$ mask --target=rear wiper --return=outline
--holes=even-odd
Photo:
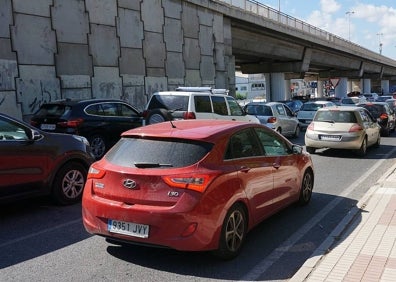
[[[148,162],[142,162],[136,163],[135,161],[134,165],[138,168],[149,168],[166,167],[173,167],[173,165],[171,164],[152,163]]]

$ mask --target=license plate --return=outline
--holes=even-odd
[[[56,129],[56,125],[54,124],[41,124],[40,128],[43,130],[54,130]]]
[[[329,141],[339,141],[341,140],[341,136],[337,135],[321,135],[320,138],[320,140]]]
[[[144,238],[148,238],[149,234],[149,225],[140,224],[115,220],[109,219],[107,228],[109,232],[111,232],[130,236]]]

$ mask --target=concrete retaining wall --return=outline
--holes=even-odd
[[[230,21],[224,18],[222,14],[188,1],[174,0],[117,0],[0,0],[0,112],[27,120],[45,102],[67,98],[121,98],[142,110],[152,92],[159,90],[169,90],[179,86],[209,86],[235,90],[235,67],[231,49],[231,31]]]

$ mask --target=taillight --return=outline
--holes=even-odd
[[[313,131],[314,129],[314,122],[312,122],[308,125],[307,130],[309,130]]]
[[[166,184],[170,186],[175,188],[188,189],[200,192],[204,192],[208,186],[211,181],[216,177],[216,175],[204,174],[197,174],[195,175],[174,175],[162,176],[162,178]]]
[[[275,123],[277,121],[276,117],[269,117],[267,121],[267,123]]]
[[[142,117],[145,118],[147,118],[149,110],[148,112],[148,110],[144,110],[142,113]]]
[[[194,112],[184,112],[183,115],[183,119],[196,119],[196,116]]]
[[[349,130],[349,132],[358,132],[364,129],[358,124],[354,124]]]
[[[87,179],[99,179],[103,178],[107,171],[96,168],[92,165],[89,169],[87,176]]]
[[[386,113],[382,113],[379,118],[382,120],[384,120],[388,119],[388,115]]]
[[[76,128],[82,124],[84,120],[82,118],[78,118],[78,119],[71,120],[57,123],[57,124],[59,127],[70,128]]]

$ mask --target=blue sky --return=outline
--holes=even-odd
[[[365,48],[375,52],[380,52],[380,41],[382,44],[382,55],[396,60],[396,0],[390,0],[310,0],[257,0],[261,3],[278,10],[280,5],[280,11],[329,32],[358,44]]]

